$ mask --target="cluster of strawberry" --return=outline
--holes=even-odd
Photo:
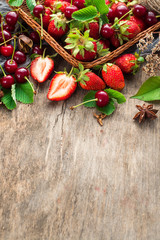
[[[97,13],[96,17],[93,16],[88,20],[83,21],[82,17],[81,21],[77,21],[77,13],[81,16],[87,14],[88,12],[83,11],[89,1],[81,0],[45,0],[43,8],[41,11],[43,18],[43,25],[50,35],[57,40],[62,40],[65,44],[64,48],[68,50],[77,60],[84,61],[91,61],[98,57],[104,56],[111,50],[118,47],[127,41],[133,38],[139,33],[148,27],[152,26],[158,21],[156,16],[153,11],[147,11],[146,7],[139,4],[135,4],[135,1],[126,1],[128,2],[120,1],[116,2],[111,0],[105,0],[105,3],[108,9],[108,13],[106,14],[106,18],[103,22]],[[89,14],[93,15],[90,11]],[[38,14],[40,14],[39,10]]]

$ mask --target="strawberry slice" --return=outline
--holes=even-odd
[[[47,57],[44,58],[41,56],[36,58],[32,61],[31,65],[30,70],[31,75],[33,79],[38,81],[39,82],[43,82],[47,80],[51,74],[54,68],[54,62],[51,58]]]
[[[76,89],[77,85],[75,77],[71,76],[73,75],[68,75],[64,72],[65,73],[57,73],[53,78],[51,81],[49,89],[47,96],[48,99],[53,101],[59,101],[68,99],[73,93]]]

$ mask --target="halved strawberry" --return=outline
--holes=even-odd
[[[58,73],[52,78],[49,89],[47,96],[48,99],[54,101],[59,101],[68,99],[73,93],[76,89],[77,85],[75,77],[72,75],[68,75],[68,74],[64,72],[65,73]]]
[[[32,61],[31,65],[30,70],[31,75],[33,79],[38,81],[39,82],[43,82],[47,80],[51,74],[54,68],[54,62],[51,58],[47,57],[44,58],[41,56],[36,58]]]

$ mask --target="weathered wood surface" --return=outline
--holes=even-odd
[[[2,107],[0,109],[1,120],[0,129],[1,134],[0,145],[0,240],[7,240],[160,240],[160,150],[159,146],[160,140],[160,117],[156,120],[139,125],[131,119],[136,112],[135,104],[143,104],[139,101],[128,98],[135,93],[146,78],[145,74],[141,71],[134,77],[128,77],[125,88],[123,92],[127,98],[127,102],[117,108],[116,112],[104,120],[104,126],[100,127],[93,116],[94,110],[89,110],[83,107],[71,111],[69,107],[80,102],[84,94],[79,88],[72,97],[64,102],[52,103],[47,100],[46,95],[49,85],[49,81],[39,86],[34,84],[38,92],[33,105],[27,105],[19,104],[16,110],[11,112]],[[62,70],[67,63],[61,59],[56,64],[56,70]],[[154,105],[159,108],[159,103]]]

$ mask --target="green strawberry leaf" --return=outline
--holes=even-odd
[[[144,62],[144,58],[142,57],[138,57],[137,61],[143,63]]]
[[[96,104],[96,108],[102,113],[107,114],[105,115],[110,115],[115,111],[115,107],[114,102],[111,98],[109,102],[106,106],[102,107],[98,107]]]
[[[89,101],[93,99],[94,100],[95,99],[95,95],[96,91],[89,91],[85,96],[83,99],[83,102]],[[84,103],[84,106],[87,107],[91,108],[96,107],[96,101],[90,101],[92,102]]]
[[[31,13],[32,13],[35,6],[37,5],[35,0],[26,0],[26,2],[27,6]]]
[[[28,104],[33,103],[33,96],[34,94],[33,87],[30,82],[26,81],[28,82],[21,84],[17,84],[16,89],[16,97],[17,101],[19,101],[25,104]]]
[[[5,89],[3,90],[4,94],[4,95],[1,99],[1,100],[3,103],[7,108],[7,109],[12,110],[15,108],[16,108],[15,93],[15,84],[13,84],[11,89]]]
[[[108,93],[109,97],[112,98],[116,99],[116,101],[120,104],[126,102],[126,99],[124,95],[118,91],[111,89],[105,89],[104,91]]]
[[[137,93],[136,94],[136,95],[130,97],[132,98],[141,100],[146,101],[151,101],[160,100],[160,76],[153,76],[155,77],[151,77],[144,82]]]
[[[92,19],[97,16],[97,9],[93,6],[89,6],[87,7],[74,12],[72,15],[72,19],[73,18],[76,20],[82,21],[86,21]]]
[[[94,5],[93,1],[94,3],[94,0],[85,0],[84,6],[85,4],[86,8],[87,6]]]
[[[9,0],[9,5],[14,7],[18,7],[21,6],[24,0]]]
[[[101,15],[105,14],[106,15],[109,11],[109,7],[105,4],[105,0],[94,0],[94,4],[96,7],[98,11]]]
[[[102,25],[110,22],[109,21],[109,20],[107,16],[105,15],[107,14],[103,14],[99,16],[101,17],[100,18],[102,22]]]

